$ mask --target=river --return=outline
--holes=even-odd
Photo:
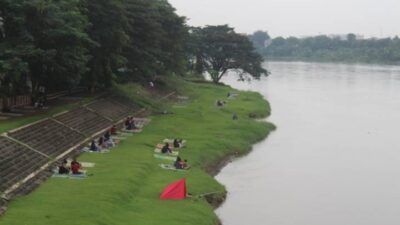
[[[268,120],[274,123],[278,128],[269,138],[255,145],[252,153],[226,166],[216,178],[227,187],[229,192],[227,201],[216,211],[224,225],[400,225],[400,67],[394,66],[288,62],[271,62],[264,65],[273,73],[270,77],[249,83],[238,82],[232,77],[226,78],[224,82],[242,90],[258,91],[270,101],[272,108],[272,115]]]

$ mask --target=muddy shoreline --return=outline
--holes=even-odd
[[[254,145],[268,138],[269,134],[263,138],[259,140],[258,140],[252,144],[252,147],[241,153],[240,152],[235,150],[231,153],[225,156],[216,162],[212,164],[208,165],[204,168],[207,173],[215,178],[221,171],[224,167],[231,163],[235,160],[246,156],[252,152],[253,148]],[[228,191],[226,191],[223,193],[215,194],[207,196],[205,196],[205,198],[210,205],[214,208],[214,210],[218,209],[225,201],[227,197]],[[216,223],[216,225],[222,225],[222,223],[219,219]],[[266,117],[254,118],[257,120],[265,119],[268,117]]]

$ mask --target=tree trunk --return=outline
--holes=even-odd
[[[214,83],[219,84],[221,79],[222,79],[222,78],[226,73],[228,70],[229,69],[223,69],[222,71],[215,79],[213,78]]]
[[[204,70],[203,62],[201,57],[197,55],[196,57],[196,61],[194,67],[195,72],[198,74],[203,74]]]
[[[11,110],[10,103],[10,99],[6,97],[3,97],[2,100],[2,111],[5,112],[10,112]]]
[[[94,82],[93,81],[89,88],[90,90],[90,94],[93,94],[91,95],[95,94],[95,90],[96,90],[95,86],[96,86]]]

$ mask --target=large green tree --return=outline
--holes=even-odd
[[[55,91],[83,84],[93,89],[110,87],[113,81],[124,81],[153,80],[157,75],[181,74],[185,72],[187,59],[186,44],[188,33],[184,18],[177,15],[174,8],[165,0],[0,0],[0,91],[3,96],[11,96],[19,92],[28,92],[28,88],[35,94],[41,85]]]
[[[29,68],[25,56],[34,50],[33,46],[29,41],[29,36],[26,32],[23,25],[24,23],[24,17],[22,3],[21,1],[11,1],[1,0],[0,3],[0,96],[3,100],[3,104],[1,108],[4,110],[9,110],[9,105],[6,99],[15,95],[28,93],[29,91],[27,84]]]
[[[162,40],[161,45],[162,54],[160,55],[160,59],[163,63],[164,73],[170,74],[171,73],[176,73],[181,74],[185,73],[186,65],[186,50],[185,45],[188,39],[188,29],[185,23],[186,22],[186,18],[177,15],[174,8],[165,0],[159,0],[158,3],[159,19],[163,32]]]
[[[185,19],[176,15],[175,10],[166,0],[126,0],[124,4],[129,26],[128,33],[130,40],[129,44],[125,50],[124,55],[128,61],[129,75],[128,79],[133,80],[154,80],[156,76],[168,74],[172,72],[178,73],[184,69],[185,64],[181,62],[185,61],[184,40],[187,33],[185,26]]]
[[[207,26],[203,28],[199,28],[191,32],[197,37],[198,48],[194,48],[198,51],[195,55],[197,56],[197,63],[202,64],[196,68],[201,68],[204,72],[208,72],[215,83],[219,83],[222,77],[226,75],[229,71],[234,70],[239,74],[241,80],[253,78],[258,79],[264,75],[268,75],[268,71],[262,68],[263,59],[255,50],[252,43],[246,35],[242,35],[235,32],[234,29],[226,25],[219,26]]]
[[[36,48],[34,52],[30,52],[26,57],[29,64],[31,78],[34,92],[40,86],[45,86],[48,90],[73,87],[78,85],[83,74],[87,72],[87,64],[89,57],[87,48],[91,41],[86,32],[88,24],[87,18],[81,13],[82,9],[81,0],[59,0],[55,1],[41,0],[27,0],[23,2],[24,6],[24,24],[26,32],[28,33],[32,43]]]
[[[89,58],[87,47],[91,42],[85,31],[88,24],[86,17],[81,13],[82,7],[80,0],[59,0],[55,1],[43,0],[1,0],[1,10],[0,10],[3,23],[0,50],[0,68],[3,79],[2,83],[3,89],[16,89],[16,87],[25,87],[29,80],[33,95],[40,86],[45,86],[49,90],[58,90],[73,87],[79,84],[81,77],[87,70],[86,64]],[[13,82],[19,82],[15,85],[12,85]]]
[[[123,50],[127,45],[129,41],[129,36],[127,35],[128,23],[122,0],[86,0],[85,8],[86,15],[88,16],[90,24],[88,31],[90,38],[95,42],[90,48],[90,54],[91,58],[88,64],[90,69],[84,78],[83,82],[93,90],[97,87],[103,88],[111,86],[112,82],[115,78],[118,69],[125,67],[127,62],[125,57],[123,55]]]

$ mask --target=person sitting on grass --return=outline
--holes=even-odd
[[[113,125],[110,130],[111,135],[117,135],[117,129],[116,125]]]
[[[62,163],[59,167],[58,173],[61,174],[69,174],[70,171],[68,167],[67,166],[67,161],[65,160],[64,159]]]
[[[110,131],[107,131],[105,135],[104,134],[104,139],[105,143],[107,146],[107,148],[110,148],[115,147],[116,144],[113,139],[111,135]]]
[[[185,159],[184,161],[181,161],[181,167],[184,169],[189,169],[190,167],[187,162],[189,162]]]
[[[218,100],[217,103],[218,108],[219,107],[223,107],[225,103],[224,101]]]
[[[110,131],[106,131],[104,135],[104,141],[109,141],[111,138],[111,132]]]
[[[95,140],[92,140],[91,143],[89,150],[92,151],[99,151],[100,150],[98,146],[96,144]]]
[[[98,146],[101,148],[107,148],[107,146],[106,141],[105,141],[103,136],[101,136],[98,140]]]
[[[126,126],[126,130],[133,130],[137,129],[135,122],[132,116],[131,118],[130,116],[129,121]]]
[[[181,138],[180,140],[178,139],[174,139],[173,143],[173,147],[176,148],[181,148],[183,146],[183,142]]]
[[[174,166],[175,168],[180,170],[184,170],[189,168],[187,162],[187,160],[183,160],[178,156],[174,164]]]
[[[169,143],[166,143],[162,149],[161,148],[161,153],[166,154],[171,154],[172,152],[171,147],[170,149]]]
[[[235,113],[233,113],[232,119],[234,120],[238,120],[238,115]]]
[[[131,122],[130,121],[126,127],[126,130],[133,130],[134,128],[134,124]]]
[[[181,163],[182,159],[178,156],[176,159],[175,164],[174,162],[174,167],[177,169],[181,169]]]
[[[124,124],[126,128],[129,124],[130,122],[130,117],[126,117],[128,118],[126,119]]]
[[[81,167],[81,164],[78,162],[77,161],[75,158],[71,163],[71,170],[73,175],[79,175],[84,174],[80,171]]]

